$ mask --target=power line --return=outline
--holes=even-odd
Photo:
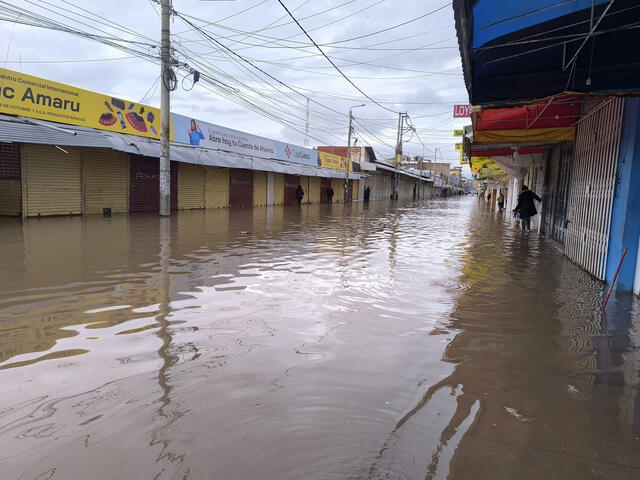
[[[316,43],[310,35],[306,31],[289,10],[281,0],[277,0],[285,10],[307,37],[315,46],[327,60],[352,86],[364,96],[375,104],[384,109],[391,112],[398,113],[379,103],[367,94],[361,89],[340,70],[335,64],[324,52]]]

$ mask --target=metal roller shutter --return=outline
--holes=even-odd
[[[203,166],[184,163],[180,163],[178,170],[178,209],[205,209],[205,170]]]
[[[614,193],[624,98],[598,99],[584,102],[582,119],[578,125],[568,205],[565,254],[577,264],[601,280],[604,279],[608,247],[611,213]]]
[[[0,143],[0,215],[20,216],[22,212],[22,194],[21,173],[20,144],[10,143]]]
[[[292,206],[297,204],[295,193],[297,188],[300,183],[300,177],[292,175],[285,175],[284,188],[284,206]]]
[[[321,198],[321,181],[320,177],[310,177],[309,188],[309,199],[310,203],[316,203],[320,202]]]
[[[254,206],[265,206],[267,203],[267,173],[260,171],[255,171],[253,181],[253,196]]]
[[[26,190],[27,206],[27,216],[82,214],[82,161],[80,148],[65,147],[63,151],[53,146],[24,144],[23,159],[25,163],[25,170],[24,186]]]
[[[129,156],[125,153],[107,149],[87,148],[82,150],[83,164],[83,182],[84,214],[91,214],[102,213],[104,208],[111,208],[112,213],[126,213],[129,209]]]
[[[334,195],[333,202],[339,202],[344,201],[345,196],[344,181],[343,179],[339,179],[333,178],[331,180],[331,184],[334,191]]]
[[[284,175],[280,173],[276,173],[274,176],[274,205],[284,205]]]
[[[241,169],[231,169],[229,175],[229,203],[230,207],[249,207],[253,206],[253,171]]]
[[[229,206],[229,169],[218,167],[205,167],[206,171],[205,182],[205,202],[206,208],[224,208]]]
[[[139,155],[130,155],[130,212],[159,212],[159,159],[151,157],[146,157]],[[170,172],[171,180],[171,210],[177,210],[178,184],[177,166],[176,162],[171,162],[171,168]]]

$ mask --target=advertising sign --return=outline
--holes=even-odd
[[[453,114],[453,118],[466,118],[471,116],[472,109],[472,105],[466,104],[468,105],[454,105]]]
[[[100,94],[71,86],[0,68],[0,113],[16,115],[55,122],[153,138],[160,138],[160,113],[158,109],[121,99]]]
[[[462,152],[463,151],[462,144],[463,143],[456,143],[455,146],[455,150],[458,151]]]
[[[463,137],[465,133],[464,129],[454,129],[453,132],[453,136],[456,137]]]
[[[317,166],[318,162],[317,151],[265,138],[201,121],[177,114],[172,114],[172,123],[176,142],[237,153],[245,155],[269,159],[275,159]]]
[[[337,155],[324,152],[318,152],[318,165],[323,167],[336,169],[346,171],[347,169],[352,172],[352,167],[351,162],[347,162],[347,158]]]

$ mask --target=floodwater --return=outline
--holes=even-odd
[[[631,295],[612,298],[606,318],[598,313],[603,287],[562,257],[550,242],[521,232],[474,197],[395,206],[386,202],[346,205],[182,212],[168,220],[149,216],[79,217],[0,221],[0,476],[3,480],[92,479],[265,480],[386,479],[640,479],[640,308]]]

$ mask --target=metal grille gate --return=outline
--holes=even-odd
[[[624,99],[620,98],[590,99],[583,104],[583,117],[578,125],[568,204],[565,255],[599,279],[604,280],[607,255],[611,213],[613,203]]]

